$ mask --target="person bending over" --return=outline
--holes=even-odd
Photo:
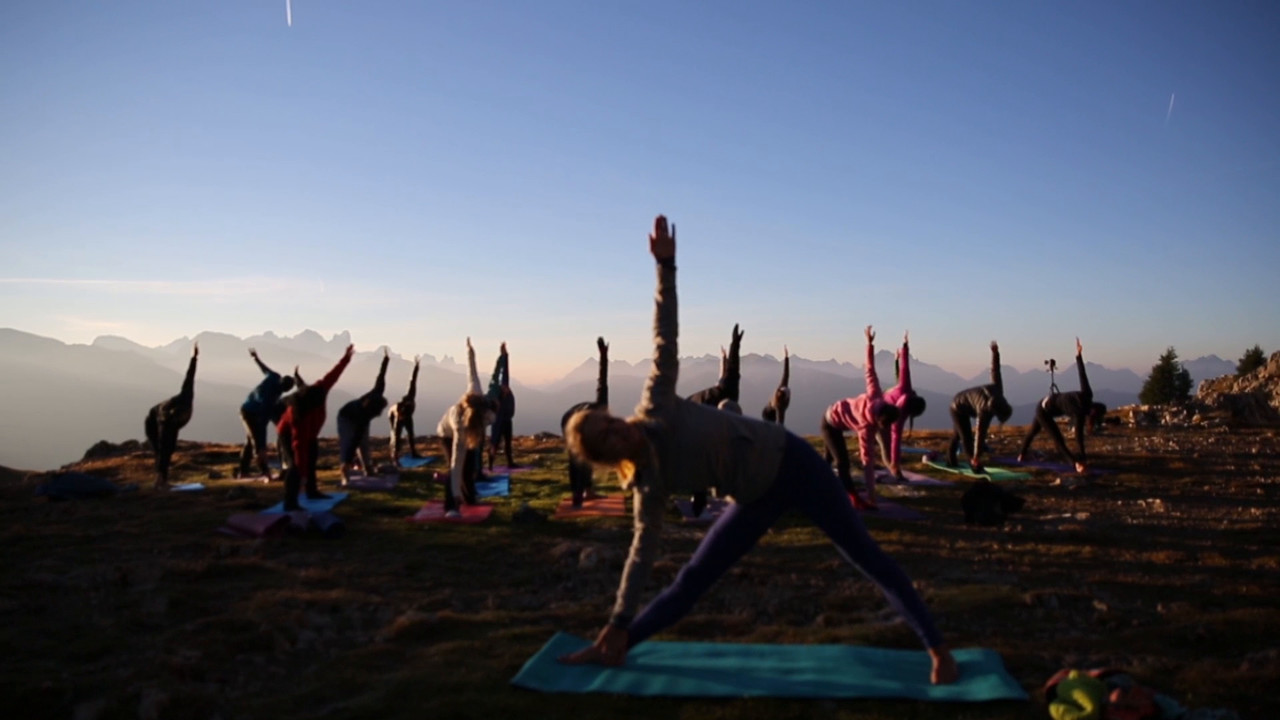
[[[731,342],[728,354],[721,347],[720,377],[715,385],[690,395],[687,399],[693,402],[714,407],[719,407],[724,400],[732,401],[736,406],[739,402],[740,386],[740,345],[745,332],[739,330],[739,325],[735,324],[731,332]],[[693,516],[701,517],[707,505],[709,494],[705,491],[700,491],[693,494],[691,501]]]
[[[1058,450],[1079,473],[1087,472],[1087,461],[1085,447],[1085,433],[1086,425],[1096,410],[1082,355],[1082,344],[1077,336],[1075,358],[1081,390],[1064,393],[1052,392],[1037,404],[1034,418],[1017,457],[1019,463],[1024,462],[1034,438],[1042,430],[1049,434]],[[1067,417],[1073,424],[1079,455],[1072,455],[1056,422],[1057,417]]]
[[[416,459],[420,457],[416,449],[413,416],[416,409],[416,398],[417,382],[420,366],[420,357],[415,356],[410,385],[407,393],[396,403],[391,408],[389,412],[389,421],[391,428],[391,452],[394,464],[400,467],[401,447],[401,433],[407,433],[409,453],[410,457]]]
[[[560,658],[563,663],[623,665],[629,649],[680,620],[704,592],[759,540],[787,510],[794,508],[805,514],[831,538],[843,556],[874,581],[929,651],[932,661],[931,682],[948,683],[958,679],[957,665],[911,580],[869,535],[834,475],[809,443],[779,426],[679,398],[675,391],[679,366],[677,346],[678,328],[674,226],[669,233],[666,218],[658,216],[648,243],[657,264],[654,362],[635,415],[625,420],[599,408],[575,412],[567,426],[567,439],[578,457],[617,471],[634,498],[634,533],[610,619],[591,646]],[[639,612],[639,602],[658,552],[668,497],[714,487],[731,501],[671,585]]]
[[[476,504],[475,484],[481,473],[486,428],[493,423],[496,416],[494,403],[482,392],[477,370],[475,354],[470,338],[466,338],[469,375],[468,388],[460,400],[446,410],[437,427],[437,434],[441,437],[445,460],[451,469],[445,492],[445,508],[447,517],[461,517],[460,504]]]
[[[296,391],[285,398],[285,407],[277,427],[279,445],[288,469],[285,474],[285,492],[284,507],[286,511],[302,509],[298,501],[298,495],[304,483],[307,499],[321,499],[329,496],[319,491],[316,470],[316,462],[318,454],[318,437],[326,418],[326,402],[329,392],[349,363],[354,353],[354,345],[348,345],[342,357],[329,372],[313,385],[305,383],[295,367],[294,376]]]
[[[352,477],[354,466],[358,463],[365,476],[373,475],[376,471],[373,463],[369,437],[370,425],[373,419],[381,415],[387,404],[385,396],[385,378],[389,363],[389,349],[384,345],[384,354],[374,386],[369,392],[344,404],[339,410],[337,417],[342,484],[346,485]]]
[[[886,451],[881,435],[877,436],[881,450],[882,457],[894,477],[901,481],[903,477],[901,469],[901,445],[904,425],[918,417],[925,411],[926,405],[925,399],[915,393],[911,383],[910,368],[909,333],[904,333],[903,343],[897,355],[898,383],[884,394],[884,401],[898,408],[898,418],[893,424],[889,432],[890,440]]]
[[[598,337],[597,344],[599,355],[599,367],[595,402],[579,402],[566,411],[561,420],[562,436],[571,417],[579,411],[594,409],[607,411],[609,403],[608,376],[608,346],[603,337]],[[571,501],[574,508],[582,507],[584,500],[594,496],[592,485],[593,474],[591,465],[583,459],[576,457],[566,443]]]
[[[1012,414],[1012,407],[1004,397],[998,344],[993,340],[990,345],[992,356],[991,383],[963,390],[954,396],[950,406],[954,430],[948,446],[946,464],[954,468],[957,464],[957,453],[962,443],[969,458],[969,464],[973,471],[981,473],[984,469],[980,461],[981,454],[986,445],[986,435],[993,418],[1004,424]],[[975,437],[971,422],[977,418],[977,432]]]
[[[198,355],[198,344],[193,343],[192,353],[181,390],[178,394],[152,407],[144,420],[144,430],[155,454],[155,465],[157,477],[154,486],[157,490],[169,488],[169,471],[172,456],[176,449],[179,431],[190,421],[193,411],[194,381]]]
[[[274,479],[267,461],[266,440],[268,426],[278,422],[283,410],[279,402],[281,397],[292,389],[294,381],[291,376],[282,376],[264,364],[254,348],[249,348],[249,354],[264,375],[263,379],[249,394],[240,407],[240,416],[246,431],[246,441],[240,455],[237,477],[244,478],[249,476],[250,462],[256,457],[260,474],[270,480]]]
[[[500,445],[504,448],[507,467],[512,468],[516,467],[513,460],[512,446],[513,436],[513,419],[515,412],[515,398],[510,386],[509,357],[505,342],[500,345],[500,352],[491,380],[488,395],[489,399],[496,407],[496,416],[491,429],[491,441],[488,454],[488,468],[492,471],[495,457]]]
[[[791,393],[789,386],[789,351],[784,345],[784,357],[782,378],[769,403],[762,411],[763,419],[770,422],[775,422],[780,425],[785,425],[785,415],[790,403]]]
[[[875,494],[875,463],[872,451],[873,437],[887,432],[899,417],[898,408],[885,400],[879,384],[874,362],[874,333],[871,326],[867,326],[864,332],[866,339],[865,381],[867,389],[863,394],[838,401],[825,411],[820,426],[825,446],[828,465],[833,456],[836,462],[838,478],[852,498],[857,509],[878,510]],[[844,434],[847,430],[856,433],[859,441],[866,496],[862,497],[857,494],[850,475],[850,462]]]

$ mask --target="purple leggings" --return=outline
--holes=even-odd
[[[746,504],[731,503],[707,533],[688,563],[681,569],[673,583],[659,594],[629,625],[629,645],[634,646],[678,621],[724,572],[749,551],[786,510],[795,508],[804,513],[831,538],[842,555],[880,588],[893,608],[900,614],[929,648],[941,645],[942,639],[927,609],[907,576],[892,558],[882,551],[866,531],[846,492],[822,458],[806,440],[788,432],[787,445],[775,482],[761,498]]]

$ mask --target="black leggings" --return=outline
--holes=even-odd
[[[568,453],[569,471],[569,480],[572,497],[572,503],[574,507],[581,507],[587,494],[592,487],[593,469],[591,465],[575,458],[572,453]]]
[[[266,417],[242,409],[240,413],[246,433],[246,440],[239,459],[238,477],[244,477],[248,476],[251,461],[256,457],[261,474],[270,477],[270,469],[267,462],[266,453],[266,440],[269,421]]]
[[[155,466],[159,483],[168,483],[171,459],[176,447],[180,425],[174,422],[164,422],[164,410],[158,405],[148,413],[144,425],[145,433],[155,453]]]
[[[1043,404],[1037,405],[1034,419],[1020,449],[1019,455],[1025,455],[1037,434],[1042,430],[1049,434],[1060,453],[1072,464],[1078,461],[1082,463],[1086,462],[1083,432],[1078,430],[1076,437],[1079,451],[1078,457],[1072,454],[1059,428],[1053,415]],[[1085,418],[1078,418],[1077,427],[1083,427]]]
[[[494,456],[498,450],[500,442],[504,444],[506,462],[509,467],[514,465],[513,459],[512,448],[513,422],[511,418],[497,420],[492,426],[491,443],[489,453],[489,466],[492,470]]]
[[[821,422],[821,434],[825,445],[824,458],[829,464],[834,456],[837,466],[836,473],[845,490],[850,493],[854,493],[854,486],[851,476],[851,462],[843,430],[837,428],[831,424],[824,415]]]
[[[463,466],[462,501],[469,505],[477,504],[476,483],[482,476],[483,453],[481,448],[465,449],[465,460]],[[459,510],[457,499],[452,494],[450,480],[446,478],[444,494],[446,511]]]
[[[953,434],[948,447],[947,456],[947,464],[953,466],[957,464],[957,453],[959,446],[963,446],[965,454],[970,456],[971,463],[978,463],[977,457],[974,453],[974,438],[971,423],[973,416],[969,413],[953,407],[949,410],[953,421]]]

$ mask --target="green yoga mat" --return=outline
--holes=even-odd
[[[990,466],[985,466],[985,473],[974,473],[965,461],[960,461],[956,467],[951,467],[942,462],[926,458],[923,462],[930,467],[940,470],[975,478],[987,477],[994,482],[1004,481],[1027,480],[1033,477],[1029,473],[1007,470]]]
[[[794,645],[648,641],[630,650],[624,667],[610,668],[594,665],[564,666],[556,658],[590,645],[589,640],[558,632],[510,681],[518,687],[546,692],[573,693],[605,693],[657,697],[896,698],[948,702],[977,702],[1006,699],[1026,700],[1026,691],[1008,674],[998,653],[990,649],[974,648],[953,651],[962,677],[957,683],[937,686],[929,684],[931,662],[926,652],[843,645]]]

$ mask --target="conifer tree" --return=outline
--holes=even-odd
[[[1266,362],[1266,358],[1263,350],[1260,346],[1256,345],[1245,351],[1244,355],[1239,359],[1236,371],[1237,376],[1244,376],[1263,366]]]
[[[1190,397],[1192,381],[1189,371],[1179,361],[1175,350],[1171,345],[1153,367],[1140,392],[1139,399],[1142,404],[1154,405],[1186,402]]]

